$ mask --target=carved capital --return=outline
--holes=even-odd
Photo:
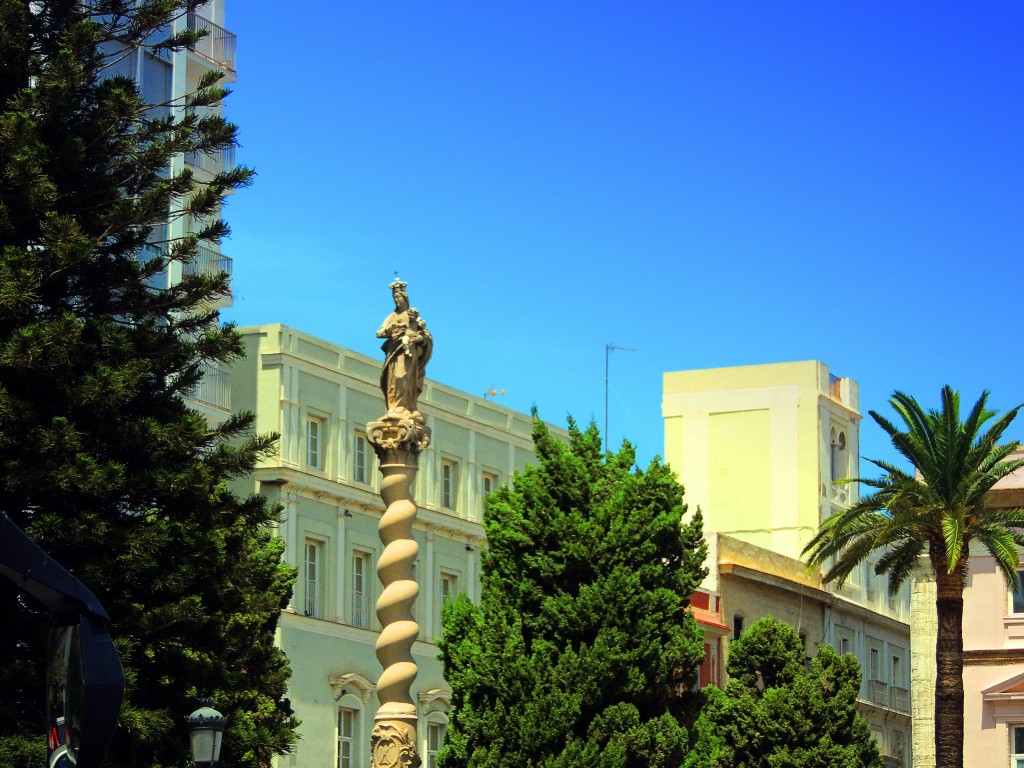
[[[419,768],[421,761],[416,752],[416,740],[415,729],[406,722],[392,721],[376,722],[371,737],[372,764],[374,768]]]
[[[422,416],[417,413],[406,417],[400,417],[389,414],[367,425],[367,439],[374,448],[381,463],[406,463],[394,459],[404,453],[411,454],[413,465],[417,454],[429,445],[431,437],[431,431]]]

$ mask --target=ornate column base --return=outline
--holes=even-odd
[[[421,760],[417,753],[416,744],[417,737],[414,719],[412,723],[394,719],[379,721],[375,724],[371,737],[372,768],[419,768]]]

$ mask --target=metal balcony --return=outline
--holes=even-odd
[[[874,705],[887,708],[890,706],[890,698],[887,683],[879,680],[868,680],[868,700]]]
[[[324,585],[315,580],[307,579],[305,583],[305,597],[304,614],[310,617],[319,618],[323,618],[324,592]]]
[[[910,714],[910,693],[907,688],[892,686],[890,691],[891,695],[891,708],[903,714]]]
[[[234,146],[226,149],[203,152],[198,151],[185,153],[184,158],[187,164],[208,174],[213,175],[231,170],[235,167],[235,155]]]
[[[369,628],[369,596],[363,592],[355,591],[352,597],[352,624],[357,627],[365,628]]]
[[[185,394],[188,398],[200,404],[213,409],[227,412],[231,412],[231,392],[230,373],[213,363],[205,362],[202,366],[203,376],[196,386]]]
[[[206,276],[226,273],[231,277],[233,265],[233,259],[207,246],[200,245],[196,256],[190,261],[183,264],[183,275],[201,275]]]
[[[188,30],[207,33],[188,48],[215,65],[234,74],[236,70],[236,35],[228,31],[196,13],[190,12],[187,16]]]

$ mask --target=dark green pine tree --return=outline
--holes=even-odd
[[[702,633],[686,605],[707,572],[702,568],[706,553],[699,510],[688,523],[681,488],[672,472],[656,459],[645,472],[634,468],[635,451],[627,442],[617,454],[605,454],[595,425],[582,432],[570,419],[568,445],[555,437],[534,415],[534,440],[538,462],[485,501],[484,523],[489,544],[482,560],[482,597],[477,607],[461,596],[445,609],[441,650],[445,674],[453,690],[453,711],[439,764],[442,768],[550,766],[626,767],[679,766],[687,750],[686,715],[694,709],[695,694],[689,693],[703,655]]]
[[[175,287],[154,288],[170,265],[195,259],[200,242],[217,241],[228,232],[219,212],[225,194],[250,182],[251,170],[237,167],[201,184],[171,159],[185,152],[210,153],[236,145],[236,128],[217,115],[226,92],[211,74],[194,93],[170,105],[146,105],[132,80],[109,76],[111,64],[140,45],[155,55],[195,42],[195,32],[167,37],[167,21],[200,5],[198,0],[0,0],[0,508],[93,591],[108,611],[128,682],[125,702],[106,766],[181,766],[187,761],[185,717],[205,694],[229,717],[222,766],[264,766],[292,745],[296,720],[284,697],[289,663],[272,640],[295,575],[280,560],[281,544],[270,535],[276,512],[260,497],[239,498],[228,489],[231,480],[248,473],[274,440],[252,435],[250,415],[236,416],[213,429],[182,398],[200,379],[204,362],[228,360],[242,351],[233,329],[220,325],[212,300],[227,289],[226,276],[187,275]],[[45,614],[0,579],[0,765],[43,765]],[[189,217],[194,234],[171,242],[158,242],[166,219]]]
[[[711,687],[705,690],[708,698],[695,727],[694,748],[683,765],[688,768],[882,768],[883,762],[867,724],[854,707],[861,680],[858,663],[853,655],[838,656],[830,646],[821,646],[808,671],[805,667],[802,642],[793,628],[769,616],[754,623],[730,648],[727,666],[729,679],[724,690]]]

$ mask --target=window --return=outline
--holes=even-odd
[[[440,637],[442,633],[442,622],[444,605],[455,598],[458,592],[458,578],[456,574],[449,572],[441,571],[439,580],[440,598],[437,607],[435,617],[436,622],[435,629],[435,635]]]
[[[436,768],[437,762],[437,754],[440,750],[443,743],[445,732],[445,727],[443,724],[430,722],[427,726],[427,768]]]
[[[880,652],[878,648],[871,647],[869,653],[869,679],[876,681],[881,680],[880,673]]]
[[[1024,571],[1018,570],[1017,575],[1012,592],[1011,611],[1014,614],[1020,614],[1024,613]]]
[[[457,502],[458,466],[454,461],[443,459],[442,464],[441,507],[454,510]]]
[[[498,478],[496,474],[484,471],[482,474],[482,491],[485,496],[495,491],[498,484]]]
[[[356,722],[356,710],[341,707],[338,711],[338,768],[353,768],[356,764],[355,760]]]
[[[454,598],[457,593],[457,575],[450,573],[442,572],[440,577],[441,589],[441,598],[442,604]]]
[[[322,421],[317,418],[309,418],[307,421],[306,438],[306,463],[310,468],[319,469],[323,469],[322,460],[321,444],[322,430]]]
[[[869,559],[865,564],[865,584],[866,596],[869,601],[874,600],[876,595],[875,563]]]
[[[313,539],[306,539],[305,554],[305,599],[304,612],[306,616],[321,617],[322,613],[323,599],[322,556],[323,542]]]
[[[835,631],[835,647],[840,655],[850,653],[854,653],[854,636],[853,631],[847,628],[837,625]]]
[[[846,476],[845,465],[845,458],[846,438],[844,432],[833,429],[831,433],[831,450],[830,454],[831,462],[831,479],[834,484]]]
[[[356,434],[354,439],[353,454],[353,481],[365,484],[369,484],[369,477],[367,469],[367,440],[364,434]]]
[[[369,553],[358,551],[353,551],[352,560],[352,625],[363,628],[369,628],[369,586],[368,579],[370,564],[370,557]]]
[[[1024,726],[1013,726],[1011,730],[1011,747],[1012,749],[1011,762],[1011,768],[1024,768]]]
[[[743,616],[739,614],[735,614],[733,620],[733,639],[738,640],[743,632],[744,624],[744,620]]]

